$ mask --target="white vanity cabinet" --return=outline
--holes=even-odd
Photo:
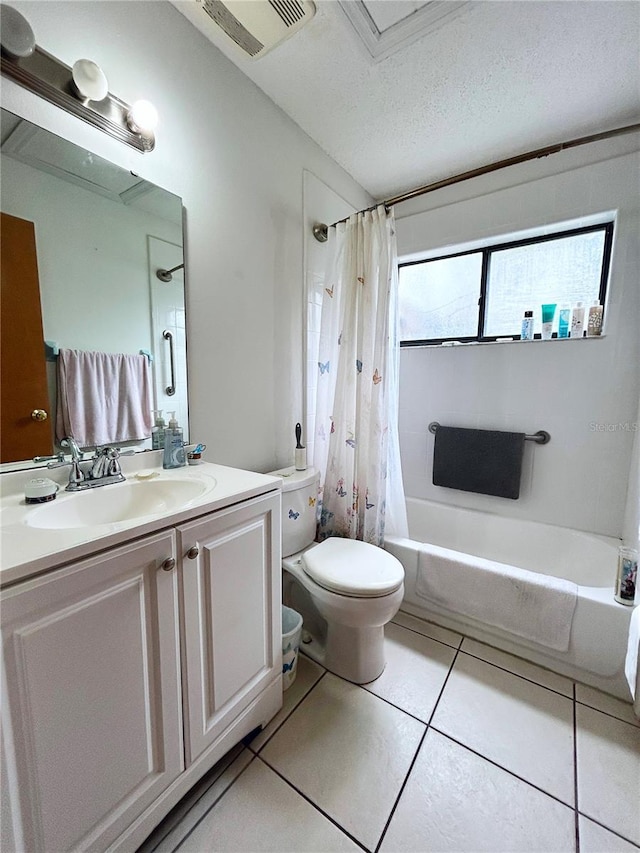
[[[216,513],[178,528],[179,553],[183,555],[182,590],[183,674],[185,725],[185,752],[188,765],[217,741],[239,708],[248,706],[273,678],[274,668],[281,669],[281,630],[280,495],[258,498],[239,507]]]
[[[249,731],[268,722],[282,704],[280,644],[280,492],[273,491],[168,527],[159,522],[158,531],[8,587],[2,594],[3,677],[2,738],[3,751],[2,846],[3,851],[134,850],[159,821],[215,762]]]
[[[2,626],[6,682],[3,704],[3,736],[9,788],[2,795],[11,799],[14,849],[32,851],[103,850],[179,776],[184,766],[181,725],[177,572],[161,569],[167,559],[175,560],[175,532],[154,535],[23,583],[8,590],[2,597]],[[6,802],[3,817],[3,850],[7,848]]]

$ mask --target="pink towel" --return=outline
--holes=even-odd
[[[61,349],[58,358],[58,382],[56,430],[57,439],[72,435],[81,447],[109,444],[146,439],[151,435],[153,425],[151,411],[151,387],[148,359],[141,355],[110,354]]]

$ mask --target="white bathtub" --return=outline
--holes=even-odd
[[[412,498],[407,498],[410,539],[388,537],[384,547],[400,559],[406,569],[405,594],[402,610],[478,639],[629,701],[630,695],[624,676],[624,662],[632,608],[616,603],[613,598],[619,540],[539,523],[524,521]],[[571,581],[579,586],[567,652],[557,651],[461,613],[434,603],[421,595],[417,581],[421,554],[442,554],[446,548],[446,557],[468,563],[469,556],[494,562]]]

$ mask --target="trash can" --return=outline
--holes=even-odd
[[[295,680],[299,650],[303,621],[302,616],[293,609],[286,606],[282,606],[282,654],[283,690],[286,690]]]

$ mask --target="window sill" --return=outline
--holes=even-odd
[[[471,347],[480,346],[489,346],[511,344],[520,344],[524,345],[539,344],[575,343],[578,341],[590,341],[601,340],[607,337],[605,333],[599,336],[585,336],[581,338],[562,338],[523,340],[512,338],[505,338],[496,340],[486,341],[448,342],[438,343],[401,343],[401,349],[408,349],[435,348],[439,349]]]

